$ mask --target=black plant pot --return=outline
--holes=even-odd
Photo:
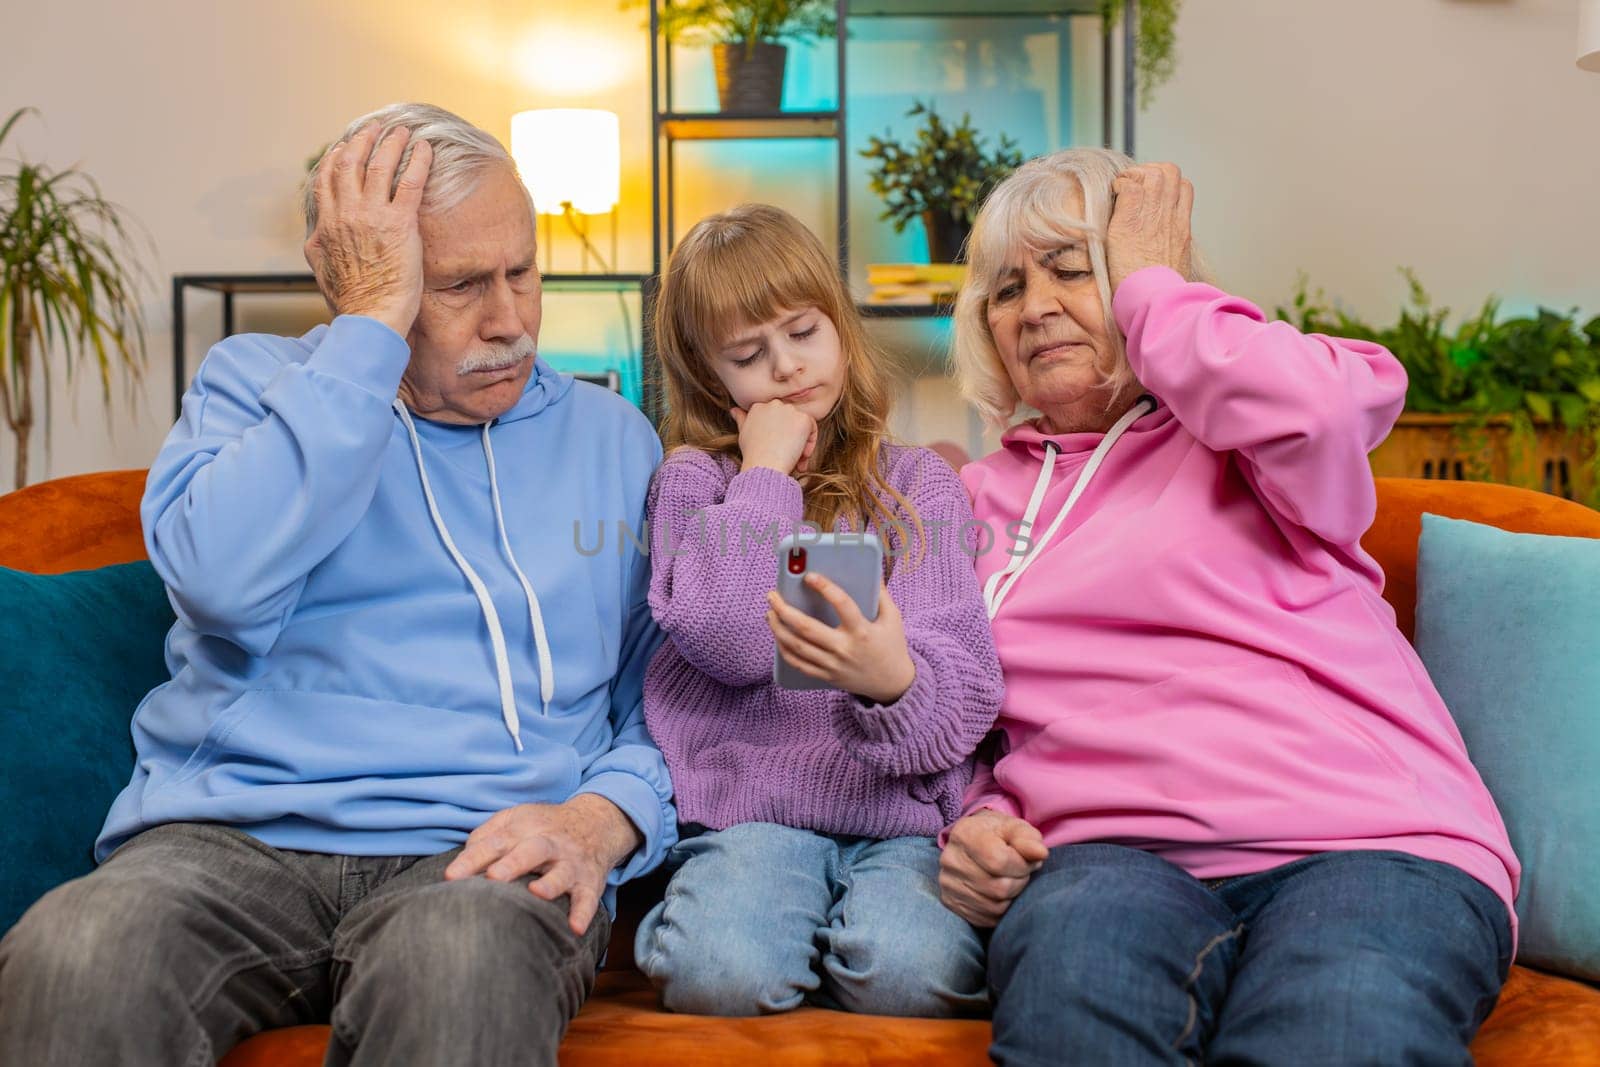
[[[783,85],[787,54],[787,47],[781,44],[736,42],[716,45],[713,49],[714,68],[720,107],[723,112],[775,112],[781,109]]]
[[[947,213],[929,210],[923,213],[922,217],[928,240],[930,263],[956,263],[963,250],[971,229],[970,223],[964,220],[958,220]]]

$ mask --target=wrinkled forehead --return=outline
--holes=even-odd
[[[469,273],[534,264],[537,248],[537,236],[529,203],[515,175],[495,175],[453,205],[419,213],[419,232],[422,239],[425,267],[429,275]]]
[[[1096,231],[1084,217],[1083,195],[1075,180],[1064,177],[1057,181],[1037,185],[1020,195],[998,201],[974,243],[971,261],[976,274],[989,279],[1020,272],[1028,262],[1045,265],[1063,256],[1086,260],[1090,243],[1098,239]]]
[[[537,245],[531,235],[517,235],[490,233],[457,232],[447,239],[436,242],[424,242],[424,272],[431,279],[448,277],[458,280],[465,280],[502,271],[537,268]]]
[[[1031,264],[1043,269],[1090,270],[1093,265],[1087,242],[1079,237],[1067,235],[1052,247],[1039,248],[1025,247],[1015,250],[1015,254],[998,264],[994,275],[996,279],[1015,277],[1026,273],[1026,266]]]

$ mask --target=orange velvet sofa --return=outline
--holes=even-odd
[[[732,1065],[945,1064],[987,1064],[988,1023],[980,1021],[917,1020],[858,1016],[807,1007],[777,1018],[725,1019],[667,1014],[659,1009],[647,981],[632,967],[632,935],[639,918],[662,891],[662,879],[653,876],[624,887],[608,962],[592,997],[571,1026],[561,1047],[561,1062],[568,1067],[663,1064]],[[118,471],[60,479],[0,497],[0,565],[41,573],[55,573],[145,558],[137,509],[144,482],[144,471]],[[1509,530],[1600,538],[1600,512],[1536,492],[1486,484],[1379,478],[1379,515],[1363,543],[1388,574],[1386,594],[1408,639],[1412,634],[1420,514],[1424,511],[1491,524]],[[1600,1063],[1600,991],[1586,984],[1516,966],[1496,1008],[1471,1047],[1477,1063],[1486,1067],[1568,1067]],[[250,1039],[224,1057],[223,1067],[313,1067],[321,1063],[328,1034],[327,1026],[301,1026],[266,1032]]]

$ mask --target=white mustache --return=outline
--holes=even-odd
[[[458,377],[476,372],[501,370],[513,367],[536,354],[536,345],[532,338],[525,334],[518,341],[510,343],[485,343],[476,348],[457,368]]]

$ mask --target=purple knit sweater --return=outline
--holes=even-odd
[[[921,448],[886,445],[879,459],[887,480],[913,504],[927,529],[926,550],[914,567],[915,551],[898,561],[888,588],[901,612],[916,679],[898,702],[878,706],[838,690],[787,691],[772,683],[775,641],[765,621],[767,591],[776,584],[776,541],[796,528],[803,516],[803,491],[796,480],[765,467],[740,474],[734,460],[692,449],[678,449],[658,469],[649,497],[652,573],[649,603],[667,638],[649,666],[644,683],[645,722],[669,764],[680,819],[718,829],[756,820],[817,831],[880,838],[933,834],[960,815],[962,794],[971,776],[972,753],[994,723],[1004,686],[974,570],[972,552],[980,540],[964,489],[954,471],[936,454]]]

